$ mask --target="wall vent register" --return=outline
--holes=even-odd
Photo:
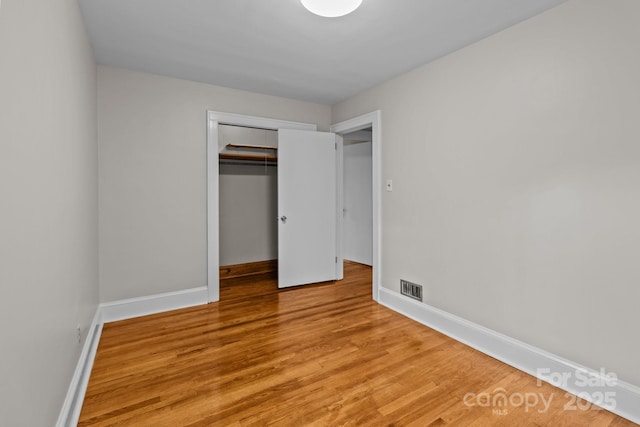
[[[417,300],[422,302],[423,298],[423,289],[422,285],[416,284],[402,279],[400,280],[401,290],[401,294]]]

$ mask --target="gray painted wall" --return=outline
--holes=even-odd
[[[640,251],[640,128],[637,120],[640,109],[639,2],[635,0],[574,0],[457,52],[355,96],[333,108],[333,123],[378,109],[383,110],[382,180],[393,179],[394,192],[382,192],[382,284],[397,292],[400,278],[424,284],[427,303],[584,365],[617,373],[621,379],[640,385],[637,362],[640,346],[636,330],[640,320],[640,264],[637,258]]]
[[[55,424],[82,348],[76,339],[76,327],[81,326],[83,341],[96,310],[98,298],[98,233],[96,89],[96,68],[76,0],[2,0],[0,11],[0,372],[0,426],[50,427]]]

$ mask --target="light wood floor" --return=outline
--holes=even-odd
[[[221,302],[202,306],[108,324],[104,328],[81,415],[80,426],[126,425],[145,426],[258,426],[267,425],[300,426],[310,425],[417,426],[467,425],[536,426],[630,426],[634,424],[603,410],[565,410],[571,400],[564,392],[547,385],[537,386],[535,379],[379,305],[371,300],[370,268],[350,263],[345,266],[345,281],[278,291],[274,280],[267,277],[229,279],[221,285]],[[542,403],[528,408],[513,397],[514,406],[480,406],[483,397],[500,395],[543,396],[552,403],[546,412]]]

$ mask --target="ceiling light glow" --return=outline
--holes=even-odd
[[[301,2],[306,9],[315,14],[324,17],[338,17],[346,15],[354,11],[361,5],[363,0],[301,0]]]

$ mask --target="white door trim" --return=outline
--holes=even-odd
[[[381,234],[382,230],[381,221],[381,190],[382,186],[381,175],[381,144],[382,140],[381,127],[381,111],[377,110],[345,121],[334,124],[330,127],[330,131],[339,134],[344,134],[372,127],[372,216],[373,220],[372,241],[372,260],[373,268],[372,291],[373,299],[379,301],[379,295],[381,276]],[[342,174],[338,174],[338,188],[341,189],[343,184],[342,179]],[[338,217],[339,224],[337,229],[342,229],[343,215],[339,214]],[[338,212],[342,213],[343,205],[343,201],[340,196],[339,201]],[[339,235],[338,248],[341,248],[342,244],[343,236]],[[342,250],[339,249],[339,256],[342,257]],[[341,160],[338,167],[342,167]],[[339,262],[343,261],[339,258]]]
[[[218,152],[218,123],[224,124],[276,130],[280,128],[317,131],[317,125],[313,124],[258,117],[211,111],[207,111],[207,296],[208,302],[215,302],[219,300],[219,175]]]
[[[344,250],[343,246],[344,221],[344,149],[343,139],[341,135],[335,133],[336,147],[336,227],[336,280],[344,280]]]

